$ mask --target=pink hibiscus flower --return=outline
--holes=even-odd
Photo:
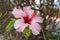
[[[38,35],[40,33],[41,29],[41,27],[39,23],[42,23],[43,21],[42,17],[41,17],[33,10],[32,10],[30,6],[27,6],[23,7],[23,11],[22,9],[17,9],[16,6],[12,12],[12,14],[13,14],[15,18],[19,18],[19,19],[15,21],[14,28],[17,30],[15,31],[22,32],[23,32],[26,27],[29,27],[34,35]]]

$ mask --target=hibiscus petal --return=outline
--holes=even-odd
[[[24,24],[22,25],[17,29],[16,30],[16,31],[21,32],[23,32],[26,27],[28,27],[28,24]]]
[[[24,7],[23,8],[24,11],[30,18],[34,12],[34,10],[32,10],[30,6],[26,6]]]
[[[24,24],[24,20],[23,19],[19,19],[17,20],[16,20],[14,24],[14,28],[17,29],[22,25]]]
[[[39,16],[36,16],[36,18],[35,16],[31,22],[35,22],[42,23],[43,22],[43,18]]]
[[[22,18],[20,17],[27,15],[20,9],[18,9],[15,7],[12,12],[12,14],[13,14],[15,18]]]
[[[30,23],[32,24],[28,27],[33,31],[31,32],[35,35],[38,35],[39,34],[41,30],[41,26],[37,23]]]
[[[25,21],[22,19],[20,19],[16,21],[14,25],[14,29],[15,27],[16,31],[21,32],[25,31],[23,30],[29,25],[23,22]]]

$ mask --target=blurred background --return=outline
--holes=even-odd
[[[60,40],[60,0],[0,0],[0,40]],[[10,21],[14,19],[14,18],[11,13],[11,12],[15,6],[16,7],[19,8],[19,7],[23,8],[25,6],[31,6],[33,10],[36,10],[38,14],[42,17],[43,17],[44,20],[42,24],[41,24],[42,26],[42,30],[40,34],[36,36],[32,34],[28,37],[27,37],[21,33],[16,32],[14,28],[12,27],[9,32],[6,32],[6,29],[5,29],[7,25],[8,25]]]

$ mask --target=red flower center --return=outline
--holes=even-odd
[[[31,0],[34,2],[35,2],[35,0]]]
[[[35,11],[34,12],[31,16],[31,18],[29,18],[28,14],[26,17],[22,17],[24,18],[24,22],[30,24],[33,18],[37,15]]]
[[[25,16],[27,17],[22,17],[24,18],[24,22],[30,24],[30,23],[32,20],[33,19],[29,18],[29,16]]]

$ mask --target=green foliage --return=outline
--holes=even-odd
[[[31,30],[28,28],[26,28],[23,33],[25,35],[29,37],[31,34]]]
[[[2,14],[0,11],[0,16],[1,18]]]
[[[60,35],[56,35],[51,34],[47,35],[47,40],[60,40]]]
[[[13,26],[15,21],[13,20],[11,21],[10,21],[6,27],[6,30],[8,33]]]

